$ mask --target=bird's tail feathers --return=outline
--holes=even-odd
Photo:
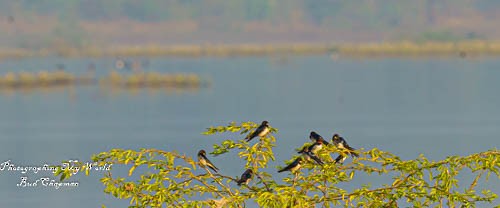
[[[324,165],[324,164],[323,160],[322,162],[321,159],[314,155],[309,156],[317,163],[320,165]]]
[[[343,162],[344,158],[344,156],[343,155],[339,155],[335,160],[335,162],[336,164],[340,162],[340,163]]]
[[[208,166],[209,168],[213,170],[213,171],[217,173],[219,169],[217,167],[213,166]]]
[[[356,149],[349,146],[346,146],[346,147],[350,152],[351,155],[355,157],[359,157],[359,154],[355,152],[356,150]]]
[[[252,133],[248,135],[243,139],[247,142],[248,142],[254,138],[255,137],[254,133]]]
[[[355,151],[356,149],[349,146],[346,146],[344,147],[350,151]]]
[[[349,146],[344,147],[348,149],[350,154],[355,157],[359,157],[359,154],[355,152],[357,150]]]
[[[359,157],[359,154],[355,152],[351,152],[351,155],[355,157]]]

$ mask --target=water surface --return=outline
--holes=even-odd
[[[443,159],[449,155],[466,155],[500,147],[500,97],[498,93],[500,86],[500,59],[431,59],[372,59],[368,60],[344,59],[332,60],[327,55],[278,58],[257,57],[235,58],[152,58],[148,69],[163,72],[194,72],[212,79],[213,87],[194,91],[166,91],[110,92],[97,87],[80,87],[51,92],[13,92],[0,94],[0,162],[10,160],[20,165],[51,164],[70,159],[89,160],[91,155],[114,148],[155,148],[180,151],[194,156],[199,149],[211,150],[212,144],[227,139],[238,139],[233,135],[204,136],[200,134],[207,126],[224,125],[231,121],[270,121],[271,125],[279,129],[276,151],[277,160],[272,166],[281,165],[294,154],[294,149],[307,141],[308,133],[313,130],[328,138],[335,132],[344,135],[352,146],[367,149],[375,147],[395,153],[405,159],[414,159],[421,153],[433,160]],[[80,184],[78,188],[16,188],[22,173],[0,172],[0,207],[98,207],[102,204],[112,207],[126,207],[129,201],[115,199],[104,194],[103,187],[98,180],[100,173],[75,178]],[[0,72],[11,70],[37,71],[54,68],[57,63],[64,63],[68,71],[83,73],[88,63],[95,62],[99,76],[105,74],[113,65],[112,59],[70,59],[46,58],[0,62]],[[213,160],[226,175],[240,176],[245,164],[235,157],[223,156]],[[484,187],[500,194],[500,181],[493,176]],[[345,186],[352,188],[371,181],[362,177]],[[472,180],[472,176],[465,175],[465,180]],[[30,178],[43,176],[30,174]],[[275,179],[285,176],[276,174]]]

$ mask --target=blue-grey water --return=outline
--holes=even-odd
[[[211,150],[212,144],[229,138],[234,139],[234,134],[210,136],[201,135],[205,128],[214,125],[224,125],[231,121],[269,121],[272,126],[278,128],[276,154],[276,160],[271,166],[281,165],[294,154],[294,149],[308,141],[307,137],[311,129],[329,138],[335,132],[345,135],[352,147],[368,149],[377,148],[395,153],[404,159],[414,159],[421,153],[433,160],[440,160],[449,155],[466,155],[500,147],[500,58],[467,59],[445,58],[400,59],[396,58],[372,59],[332,59],[327,56],[280,57],[279,58],[257,57],[205,58],[150,58],[147,70],[166,72],[193,72],[212,79],[212,87],[191,91],[112,91],[90,86],[75,87],[56,91],[0,92],[0,163],[9,160],[17,165],[60,164],[62,160],[75,159],[86,162],[93,154],[116,148],[138,149],[143,148],[154,148],[179,151],[194,156],[199,149]],[[17,187],[23,173],[0,171],[0,207],[98,207],[102,204],[112,207],[126,207],[129,200],[119,200],[105,194],[99,180],[102,173],[96,172],[87,177],[79,175],[71,179],[80,182],[77,188]],[[0,74],[9,71],[35,71],[52,69],[62,62],[68,71],[83,73],[90,62],[95,63],[100,76],[113,67],[113,59],[79,59],[41,58],[20,60],[4,60],[0,62]],[[243,172],[244,163],[236,157],[224,156],[212,159],[225,175],[238,176]],[[489,181],[480,186],[500,194],[500,180],[492,175]],[[375,183],[367,179],[360,178],[351,182],[347,188],[356,187],[363,183]],[[26,174],[31,180],[51,174],[44,173]],[[474,177],[467,172],[463,178],[470,181]],[[285,176],[276,174],[275,179]]]

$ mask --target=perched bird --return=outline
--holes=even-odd
[[[316,140],[316,142],[310,146],[308,147],[308,151],[313,154],[315,154],[320,150],[323,148],[323,141],[321,140]]]
[[[261,125],[252,133],[248,135],[245,139],[248,142],[257,136],[262,137],[268,134],[270,130],[270,128],[268,124],[268,121],[262,121]]]
[[[198,153],[198,160],[201,166],[204,167],[208,167],[213,170],[213,171],[218,172],[219,169],[214,165],[213,164],[206,156],[206,154],[205,150],[200,150]]]
[[[302,150],[297,153],[299,153],[303,155],[306,159],[306,160],[310,161],[311,159],[315,161],[316,163],[320,165],[324,165],[324,163],[320,158],[309,151],[309,146],[304,146]]]
[[[344,149],[349,150],[349,153],[354,156],[357,157],[360,155],[354,152],[356,149],[349,146],[344,138],[338,135],[339,134],[334,134],[332,138],[332,142],[336,145],[336,147],[340,149]]]
[[[303,161],[301,157],[299,157],[296,159],[290,164],[284,168],[278,171],[278,173],[284,172],[285,171],[289,171],[293,173],[294,173],[301,168],[302,161]]]
[[[332,138],[332,142],[337,148],[341,149],[348,150],[349,154],[350,154],[355,157],[360,157],[358,156],[360,155],[353,151],[357,150],[353,148],[348,145],[344,138],[338,135],[339,134],[334,134]],[[341,155],[335,159],[335,163],[342,162],[347,158],[341,154]]]
[[[325,139],[324,141],[323,137],[316,133],[317,132],[311,131],[310,134],[309,139],[310,137],[311,141],[316,142],[317,140],[321,140],[323,144],[329,145],[329,144]]]
[[[244,184],[248,185],[248,184],[250,181],[252,177],[253,173],[254,172],[250,169],[247,169],[241,176],[241,178],[237,181],[237,185],[240,186],[242,185],[240,184]]]

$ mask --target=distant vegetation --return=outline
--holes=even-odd
[[[46,89],[60,89],[64,87],[73,87],[79,85],[94,85],[98,84],[103,88],[144,89],[194,89],[208,87],[210,84],[209,80],[202,77],[196,74],[180,74],[138,71],[133,73],[124,73],[113,70],[110,71],[109,75],[101,77],[96,77],[94,73],[94,69],[89,69],[85,74],[77,75],[66,72],[61,69],[53,71],[40,71],[35,73],[29,72],[8,72],[0,77],[0,90],[14,91],[19,90]]]
[[[430,33],[426,39],[418,41],[406,41],[352,44],[250,44],[214,45],[182,45],[160,46],[154,45],[111,47],[99,47],[95,46],[85,47],[70,47],[65,46],[36,50],[23,49],[11,50],[0,50],[0,59],[20,58],[53,56],[55,55],[65,57],[125,57],[156,56],[193,57],[208,56],[217,56],[221,57],[236,56],[272,56],[314,54],[331,55],[334,59],[340,56],[362,56],[366,57],[381,56],[453,56],[465,58],[470,55],[474,56],[481,55],[500,55],[500,42],[476,40],[464,41],[466,40],[454,41],[439,41],[440,33],[434,34]]]
[[[37,49],[54,48],[81,47],[91,45],[115,45],[119,44],[134,45],[154,42],[159,44],[184,43],[236,43],[279,42],[374,41],[378,40],[443,41],[452,41],[486,39],[499,39],[500,29],[496,27],[500,12],[500,1],[490,0],[466,0],[444,1],[430,0],[418,1],[378,0],[345,1],[341,0],[316,0],[312,1],[300,0],[213,0],[209,1],[197,0],[150,0],[146,1],[126,0],[103,1],[97,0],[46,0],[42,1],[26,0],[14,1],[0,0],[0,26],[2,30],[0,37],[0,47]]]
[[[443,16],[456,15],[465,11],[472,12],[480,12],[490,16],[496,15],[500,2],[495,0],[465,0],[443,1],[434,0],[416,1],[381,0],[364,0],[355,2],[339,0],[317,0],[313,1],[297,0],[234,0],[230,1],[220,0],[205,1],[201,0],[150,0],[146,1],[126,0],[103,1],[99,0],[47,0],[43,1],[29,0],[12,1],[8,0],[0,0],[0,12],[14,16],[33,14],[48,14],[63,18],[73,16],[85,20],[107,20],[124,18],[147,22],[154,21],[177,20],[202,20],[209,17],[228,23],[232,21],[253,21],[257,20],[270,21],[294,21],[293,18],[302,18],[318,24],[331,24],[342,20],[338,18],[347,18],[368,24],[397,26],[406,22],[416,21],[435,22]],[[414,17],[413,21],[408,19]]]
[[[106,85],[114,87],[139,88],[198,88],[204,86],[206,86],[210,83],[206,80],[203,80],[199,75],[193,74],[164,74],[157,72],[133,73],[135,74],[123,75],[116,71],[111,71],[109,75],[100,79],[101,85]]]

